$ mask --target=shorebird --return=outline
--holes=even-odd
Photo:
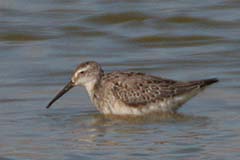
[[[104,73],[101,66],[96,62],[92,61],[88,61],[80,64],[75,70],[70,81],[66,85],[49,103],[46,108],[48,108],[57,100],[68,91],[72,88],[76,86],[83,86],[85,87],[92,102],[96,107],[98,111],[104,114],[125,115],[142,115],[153,112],[174,113],[186,102],[200,92],[209,85],[219,81],[215,78],[185,82],[184,82],[167,79],[142,73],[127,72],[123,72],[117,71],[110,73]]]

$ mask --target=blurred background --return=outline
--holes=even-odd
[[[120,1],[104,0],[0,0],[0,159],[52,159],[65,159],[69,160],[86,159],[156,159],[163,158],[171,160],[194,160],[207,159],[211,160],[236,159],[240,158],[240,107],[240,89],[239,85],[240,75],[240,0],[217,0],[213,1],[205,0],[198,1],[192,0],[124,0]],[[187,103],[178,111],[184,115],[180,118],[173,117],[162,120],[139,123],[135,121],[107,120],[99,115],[95,108],[91,103],[84,89],[79,87],[74,89],[54,104],[50,110],[45,109],[46,104],[63,86],[69,79],[72,72],[78,64],[88,60],[99,61],[106,73],[116,70],[143,72],[173,79],[185,81],[216,77],[220,79],[220,83],[211,86],[206,91]]]

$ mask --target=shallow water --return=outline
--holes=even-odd
[[[0,159],[52,159],[64,159],[68,160],[89,159],[149,159],[190,160],[208,159],[212,160],[239,159],[240,155],[240,89],[239,85],[240,75],[240,2],[235,0],[196,1],[192,0],[180,1],[140,1],[130,0],[118,1],[103,0],[99,1],[55,0],[30,1],[26,0],[0,0],[0,88]],[[215,84],[186,104],[178,111],[182,114],[172,116],[137,119],[125,119],[101,116],[90,102],[88,97],[83,88],[75,88],[52,106],[50,110],[45,109],[46,105],[59,89],[69,80],[72,70],[82,61],[95,60],[102,64],[105,71],[121,70],[138,71],[179,80],[190,80],[216,77],[220,78],[220,83]]]

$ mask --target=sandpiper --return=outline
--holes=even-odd
[[[118,71],[110,73],[104,73],[100,65],[96,62],[92,61],[88,61],[81,64],[77,67],[72,76],[70,81],[66,85],[49,103],[46,108],[48,108],[58,99],[73,87],[76,86],[84,86],[88,93],[93,104],[96,106],[97,110],[104,114],[125,115],[143,115],[149,113],[157,112],[170,113],[175,113],[180,106],[181,106],[191,98],[196,95],[209,85],[219,81],[216,78],[201,80],[185,82],[177,81],[149,75],[142,73],[126,72],[122,72]]]

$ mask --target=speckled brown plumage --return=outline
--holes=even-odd
[[[99,111],[105,114],[126,114],[141,115],[147,113],[159,111],[162,112],[174,112],[183,104],[192,97],[196,95],[207,86],[218,81],[218,80],[214,78],[212,79],[184,82],[172,80],[154,76],[143,74],[145,73],[124,72],[120,72],[104,73],[101,67],[98,63],[90,61],[80,64],[75,71],[70,81],[58,95],[51,101],[47,107],[48,108],[60,97],[71,88],[74,86],[84,86],[89,94],[91,100],[95,105]]]
[[[141,73],[127,72],[115,72],[109,73],[104,75],[102,79],[102,84],[107,84],[112,86],[111,88],[112,92],[118,99],[131,107],[134,107],[146,105],[148,103],[152,103],[177,96],[184,94],[193,90],[199,89],[217,81],[216,79],[203,80],[187,82],[183,82],[166,79]]]

